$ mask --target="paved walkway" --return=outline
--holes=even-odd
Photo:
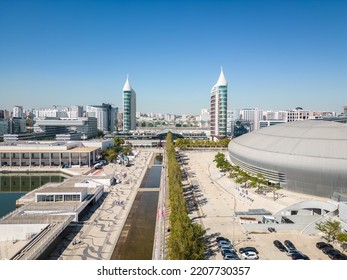
[[[110,164],[106,166],[101,174],[110,175],[120,173],[127,174],[122,183],[109,187],[105,187],[105,194],[100,200],[99,204],[94,205],[88,216],[73,227],[70,233],[66,235],[61,243],[51,255],[49,259],[73,260],[71,259],[80,260],[88,259],[93,260],[110,259],[125,222],[143,178],[145,174],[146,169],[152,156],[152,151],[141,151],[135,159],[133,166],[126,167],[116,164]]]

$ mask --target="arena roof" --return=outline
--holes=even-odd
[[[268,151],[268,152],[293,155],[316,157],[347,159],[347,124],[330,121],[323,121],[309,120],[307,121],[299,121],[280,124],[257,130],[234,139],[232,142],[245,147],[249,147],[255,150]]]

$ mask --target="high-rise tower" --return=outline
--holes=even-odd
[[[135,92],[130,85],[128,77],[123,88],[123,131],[128,131],[137,129],[136,128],[136,94]]]
[[[223,69],[221,68],[220,76],[216,84],[212,88],[211,92],[210,113],[210,130],[212,138],[216,137],[217,138],[223,138],[227,136],[227,82],[224,75]]]

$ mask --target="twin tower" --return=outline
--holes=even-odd
[[[223,138],[227,136],[227,82],[224,75],[223,69],[221,69],[220,75],[218,80],[216,84],[212,87],[211,93],[210,106],[210,136],[213,138]],[[130,84],[128,75],[123,88],[123,131],[128,132],[136,129],[136,93],[132,88]]]

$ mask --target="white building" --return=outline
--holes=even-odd
[[[97,128],[105,132],[111,132],[116,130],[116,124],[118,109],[113,107],[109,104],[102,103],[104,104],[100,105],[86,106],[86,112],[88,117],[95,117],[97,120]]]
[[[82,118],[60,118],[38,119],[34,126],[34,133],[40,133],[44,132],[48,135],[52,135],[53,136],[59,134],[73,133],[77,133],[87,138],[92,138],[97,136],[97,122],[96,118],[92,117],[86,117]]]
[[[264,111],[257,109],[259,108],[254,108],[250,109],[244,109],[240,110],[240,118],[243,120],[249,121],[252,125],[251,127],[251,131],[256,130],[260,128],[260,124],[258,123],[262,120],[263,112]]]
[[[223,69],[221,69],[220,75],[218,80],[216,84],[212,87],[211,91],[210,108],[210,129],[211,133],[210,134],[212,138],[216,137],[217,138],[222,138],[227,136],[227,82],[224,75]]]
[[[136,128],[136,94],[134,90],[132,88],[129,81],[128,76],[127,78],[123,88],[123,130],[126,132],[137,129]]]
[[[68,117],[68,115],[67,111],[63,111],[59,109],[55,108],[54,109],[48,108],[45,108],[41,109],[34,109],[33,112],[34,118],[35,120],[39,119],[52,118],[64,118]]]
[[[21,106],[14,106],[13,111],[12,117],[15,118],[21,118],[22,120],[23,116],[23,107]]]
[[[298,121],[309,120],[310,118],[310,112],[309,110],[305,110],[300,107],[298,107],[292,110],[288,110],[287,112],[288,112],[287,118],[287,122]]]
[[[83,116],[83,106],[73,105],[74,106],[70,106],[68,113],[69,118],[78,118]]]
[[[59,142],[49,142],[27,141],[29,142],[1,143],[0,148],[0,166],[45,166],[80,165],[80,166],[84,165],[91,166],[96,160],[101,153],[101,148],[97,147],[90,147],[82,146],[80,142],[63,143]]]
[[[239,120],[240,118],[240,110],[227,110],[227,130],[228,136],[232,136],[233,134],[233,130],[235,121]]]

